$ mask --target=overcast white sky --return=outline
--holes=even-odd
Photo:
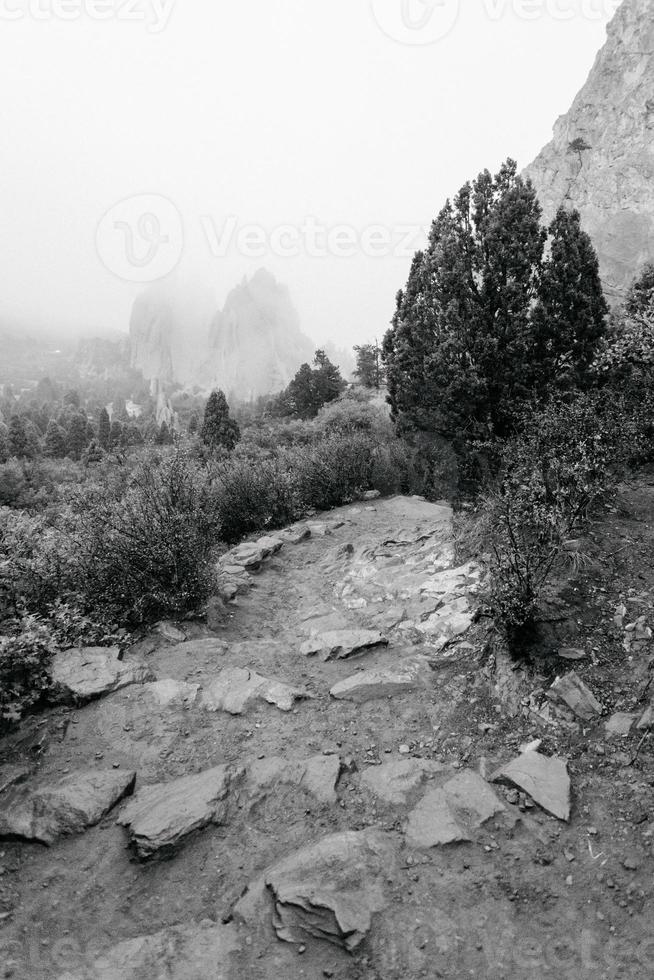
[[[383,334],[408,271],[410,251],[423,243],[419,227],[428,225],[448,196],[483,167],[495,168],[509,154],[526,166],[550,137],[555,118],[567,109],[587,75],[618,0],[316,0],[0,0],[0,53],[2,149],[0,231],[0,318],[93,332],[107,328],[127,329],[132,299],[144,286],[132,280],[152,278],[177,263],[175,275],[210,282],[219,304],[240,278],[265,265],[290,287],[306,332],[317,340],[349,345]]]

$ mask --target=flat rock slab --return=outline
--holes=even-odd
[[[442,764],[428,760],[411,758],[389,762],[379,766],[373,766],[365,770],[361,776],[361,783],[377,797],[390,804],[397,805],[405,804],[409,795],[420,786],[429,775],[442,772],[444,768]]]
[[[230,790],[233,784],[244,776],[244,770],[226,766],[219,766],[196,775],[187,776],[171,782],[142,787],[122,810],[117,821],[119,825],[128,828],[130,839],[140,859],[145,860],[157,855],[166,856],[178,849],[189,835],[210,824],[222,824],[226,820],[229,803]]]
[[[337,755],[326,756],[322,755],[302,760],[292,760],[276,757],[272,757],[254,761],[247,766],[247,775],[246,792],[255,800],[265,796],[267,791],[281,784],[291,785],[303,790],[322,802],[332,804],[337,802],[336,786],[341,770],[341,761]]]
[[[136,776],[135,772],[124,772],[111,770],[77,773],[69,775],[58,781],[30,790],[29,785],[16,787],[3,794],[0,809],[0,839],[22,839],[50,845],[60,838],[80,833],[99,822],[121,799],[133,792]]]
[[[215,980],[229,980],[234,976],[232,955],[239,951],[240,945],[236,931],[233,926],[218,925],[206,926],[185,925],[171,928],[152,935],[143,936],[120,943],[94,960],[89,966],[79,971],[69,971],[60,976],[59,980],[159,980],[198,980],[204,978]]]
[[[264,536],[256,541],[257,548],[263,552],[264,557],[267,557],[280,551],[284,544],[284,542],[282,538],[278,536]]]
[[[394,667],[362,671],[338,683],[331,689],[330,694],[334,699],[351,701],[359,703],[389,697],[396,694],[401,694],[421,688],[428,688],[433,682],[433,673],[427,658],[420,656],[400,660]]]
[[[602,712],[602,706],[575,672],[571,673],[556,678],[546,695],[552,700],[563,702],[575,715],[583,720],[590,721],[600,716]]]
[[[119,648],[89,648],[73,649],[56,654],[53,659],[51,671],[52,685],[51,699],[57,701],[83,703],[113,692],[130,685],[139,684],[155,680],[155,676],[145,664],[135,661],[121,661]]]
[[[541,808],[551,815],[563,821],[568,821],[570,817],[570,782],[566,762],[558,757],[550,758],[533,751],[524,753],[503,767],[492,777],[492,781],[513,786],[528,794]]]
[[[144,684],[139,692],[139,696],[157,707],[177,707],[181,708],[190,707],[195,703],[200,689],[200,685],[182,682],[171,679],[164,679],[156,682]]]
[[[286,712],[292,710],[296,701],[312,697],[306,689],[294,687],[278,681],[266,678],[246,668],[225,668],[210,685],[203,690],[201,697],[201,707],[209,711],[223,711],[235,715],[242,714],[252,702],[264,701]]]
[[[628,735],[634,725],[638,719],[638,715],[621,712],[617,712],[605,724],[605,731],[608,737],[619,737]]]
[[[429,848],[472,840],[470,835],[457,821],[449,806],[447,798],[441,789],[435,789],[426,794],[409,816],[406,828],[406,840],[408,845],[417,848]]]
[[[318,655],[324,660],[345,659],[360,651],[382,645],[388,645],[388,639],[378,630],[332,630],[317,635],[303,644],[301,648],[301,653],[306,656]]]
[[[407,843],[413,847],[428,848],[473,840],[472,833],[490,819],[506,810],[486,781],[473,771],[463,771],[442,786],[428,792],[409,815],[406,830]]]
[[[281,531],[276,535],[284,544],[297,545],[311,537],[311,531],[309,527],[305,525],[298,525],[287,528]]]
[[[646,710],[638,722],[637,728],[642,731],[650,728],[654,728],[654,705],[650,705]]]
[[[4,765],[0,767],[0,794],[4,792],[16,784],[24,782],[30,775],[30,771],[27,767],[10,765]]]
[[[257,924],[272,896],[273,904],[272,924],[279,939],[290,943],[305,944],[309,937],[325,940],[348,951],[356,950],[371,931],[374,915],[382,911],[387,904],[383,886],[385,879],[392,875],[397,858],[391,836],[379,832],[367,830],[333,835],[298,851],[269,868],[235,907],[235,914],[250,924]]]

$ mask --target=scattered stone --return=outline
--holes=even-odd
[[[457,821],[449,805],[447,797],[441,789],[434,789],[426,794],[409,816],[406,831],[406,840],[410,846],[418,848],[428,848],[467,841],[471,839],[469,834]]]
[[[389,697],[395,694],[402,694],[421,688],[429,688],[433,682],[433,674],[427,657],[417,656],[398,661],[396,665],[390,668],[374,669],[360,672],[338,683],[331,689],[330,694],[334,699],[351,701],[359,703]]]
[[[337,803],[336,786],[341,772],[341,764],[338,755],[331,753],[295,761],[275,757],[258,760],[247,766],[247,791],[249,796],[255,799],[261,798],[269,790],[281,784],[292,785],[304,790],[320,801],[329,804]]]
[[[428,775],[442,772],[444,768],[443,764],[423,759],[413,758],[392,761],[366,769],[361,776],[361,783],[376,796],[390,804],[397,805],[406,803],[408,796],[424,782]]]
[[[192,684],[169,679],[166,679],[143,685],[139,693],[146,699],[161,707],[191,707],[196,701],[200,687],[198,684]]]
[[[57,781],[32,790],[29,785],[15,786],[2,795],[0,809],[0,839],[22,839],[50,845],[60,838],[80,833],[99,822],[122,798],[133,792],[136,776],[134,772],[101,771],[70,774]]]
[[[333,659],[345,659],[360,651],[383,645],[388,645],[388,640],[380,631],[362,630],[332,630],[320,634],[304,643],[301,648],[301,652],[304,656],[319,655],[325,661]]]
[[[649,706],[638,723],[637,728],[642,731],[654,727],[654,704]]]
[[[382,883],[393,871],[397,859],[391,837],[376,831],[368,831],[347,832],[327,837],[317,843],[295,852],[267,870],[260,881],[254,883],[235,909],[235,915],[250,924],[259,922],[271,895],[273,902],[272,926],[280,940],[304,946],[308,937],[322,939],[351,952],[358,948],[371,931],[375,914],[383,911],[387,904]]]
[[[640,616],[634,623],[628,624],[625,628],[625,637],[623,643],[623,647],[627,653],[637,653],[646,649],[651,643],[653,634],[651,629],[647,624],[647,620],[645,616]]]
[[[234,966],[233,957],[239,950],[240,944],[234,925],[216,925],[212,923],[205,926],[185,925],[173,927],[152,935],[143,936],[120,943],[97,958],[87,966],[78,971],[68,971],[60,976],[59,980],[112,980],[153,980],[164,977],[168,980],[192,980],[211,977],[217,980],[231,976]]]
[[[282,549],[284,542],[282,538],[277,536],[264,536],[256,541],[257,548],[262,552],[264,559],[278,552]]]
[[[155,631],[161,635],[165,639],[172,644],[176,644],[184,642],[186,639],[186,635],[183,630],[173,623],[169,621],[162,621],[155,627]]]
[[[578,648],[560,648],[558,651],[558,656],[563,659],[570,661],[580,661],[586,659],[588,655],[585,650]]]
[[[104,648],[89,647],[91,648],[72,649],[56,654],[53,659],[51,669],[52,687],[50,698],[57,702],[66,702],[83,703],[113,692],[133,684],[142,684],[156,679],[153,673],[145,664],[134,661],[123,662],[120,658],[120,651],[118,647]]]
[[[619,628],[623,628],[624,620],[628,613],[628,608],[622,603],[617,606],[615,611],[614,618],[614,624]]]
[[[411,751],[411,749],[410,745],[406,744],[401,744],[398,749],[399,754],[402,755],[409,755]]]
[[[605,724],[605,729],[607,736],[612,737],[624,736],[628,735],[637,719],[637,715],[622,712],[618,712],[611,717]]]
[[[474,829],[478,828],[495,816],[505,811],[505,807],[497,797],[487,782],[478,774],[470,770],[464,770],[458,774],[444,785],[443,789],[451,809],[456,813],[457,817]]]
[[[563,676],[557,677],[547,693],[548,698],[563,702],[578,717],[586,721],[590,721],[601,715],[603,708],[590,690],[574,671]]]
[[[282,711],[290,711],[298,700],[312,698],[306,689],[293,687],[278,681],[266,678],[246,668],[225,668],[211,684],[201,693],[201,707],[209,711],[218,711],[222,710],[234,715],[242,714],[251,702],[261,700],[274,705]]]
[[[311,537],[311,531],[309,527],[305,525],[297,525],[278,532],[277,537],[285,544],[297,545]]]
[[[220,825],[225,822],[228,810],[230,790],[233,784],[244,776],[244,770],[224,765],[170,782],[142,787],[123,809],[117,821],[119,825],[128,828],[130,839],[140,859],[145,860],[157,855],[167,855],[175,851],[190,834],[212,823]]]
[[[633,855],[629,855],[622,862],[623,866],[626,870],[633,871],[637,871],[639,867],[639,863],[637,858]]]
[[[30,770],[26,767],[10,765],[4,765],[0,767],[0,794],[1,794],[15,785],[23,782],[30,776]]]
[[[570,817],[570,781],[565,760],[557,758],[549,758],[537,752],[528,752],[521,755],[495,773],[491,781],[514,786],[526,793],[546,812],[562,821],[568,821]]]
[[[469,630],[473,622],[475,613],[467,596],[462,596],[443,604],[438,610],[430,615],[423,621],[415,624],[416,629],[423,634],[442,637],[444,641],[462,635]]]
[[[361,499],[367,501],[375,500],[380,499],[381,495],[380,491],[376,490],[370,490],[363,493]]]

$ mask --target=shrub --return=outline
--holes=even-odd
[[[485,499],[486,526],[492,549],[491,602],[496,621],[503,630],[509,646],[514,653],[522,653],[528,645],[538,617],[539,603],[551,572],[562,553],[563,543],[584,527],[597,503],[611,493],[624,468],[628,453],[624,438],[624,426],[619,407],[605,394],[579,396],[571,402],[552,402],[523,422],[524,434],[504,445],[501,470],[497,486]]]
[[[303,512],[293,472],[285,457],[275,456],[268,458],[263,457],[258,460],[235,459],[218,463],[214,470],[217,497],[216,504],[223,538],[229,545],[234,544],[248,534],[281,527],[299,518]]]
[[[27,710],[39,702],[50,683],[49,667],[51,658],[56,651],[56,645],[48,628],[29,615],[20,624],[19,630],[16,635],[0,637],[0,733],[4,731]]]
[[[123,494],[111,499],[102,488],[90,487],[79,495],[74,508],[74,517],[67,522],[68,533],[78,550],[76,578],[86,601],[85,611],[110,610],[114,617],[137,622],[164,615],[180,615],[196,608],[211,590],[210,553],[219,536],[219,514],[208,471],[199,467],[182,451],[174,451],[168,455],[149,454],[131,477]]]
[[[377,444],[369,437],[358,432],[347,435],[335,435],[326,437],[312,445],[295,451],[288,457],[292,462],[292,469],[296,477],[300,500],[306,509],[326,510],[350,502],[371,486]]]

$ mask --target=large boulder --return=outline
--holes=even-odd
[[[134,684],[142,684],[156,679],[154,673],[142,662],[129,660],[123,661],[118,647],[104,648],[92,647],[88,648],[72,649],[54,655],[51,672],[52,689],[51,700],[69,703],[84,703]]]
[[[110,770],[70,774],[57,781],[32,789],[29,784],[12,788],[2,794],[0,806],[0,839],[22,839],[50,845],[60,838],[80,833],[99,822],[121,799],[134,791],[136,773]]]
[[[128,828],[130,839],[139,857],[143,860],[157,856],[166,856],[177,850],[190,834],[208,825],[224,823],[228,813],[230,791],[234,783],[242,779],[245,770],[224,766],[219,766],[199,774],[180,778],[171,782],[142,787],[123,809],[118,818],[118,824]]]
[[[384,880],[392,873],[397,858],[391,837],[380,832],[379,831],[346,832],[327,837],[294,853],[269,868],[236,906],[234,915],[250,924],[257,924],[273,899],[272,923],[278,938],[286,942],[303,944],[311,937],[325,940],[349,951],[356,950],[371,931],[374,916],[386,907],[387,901],[384,891]]]

